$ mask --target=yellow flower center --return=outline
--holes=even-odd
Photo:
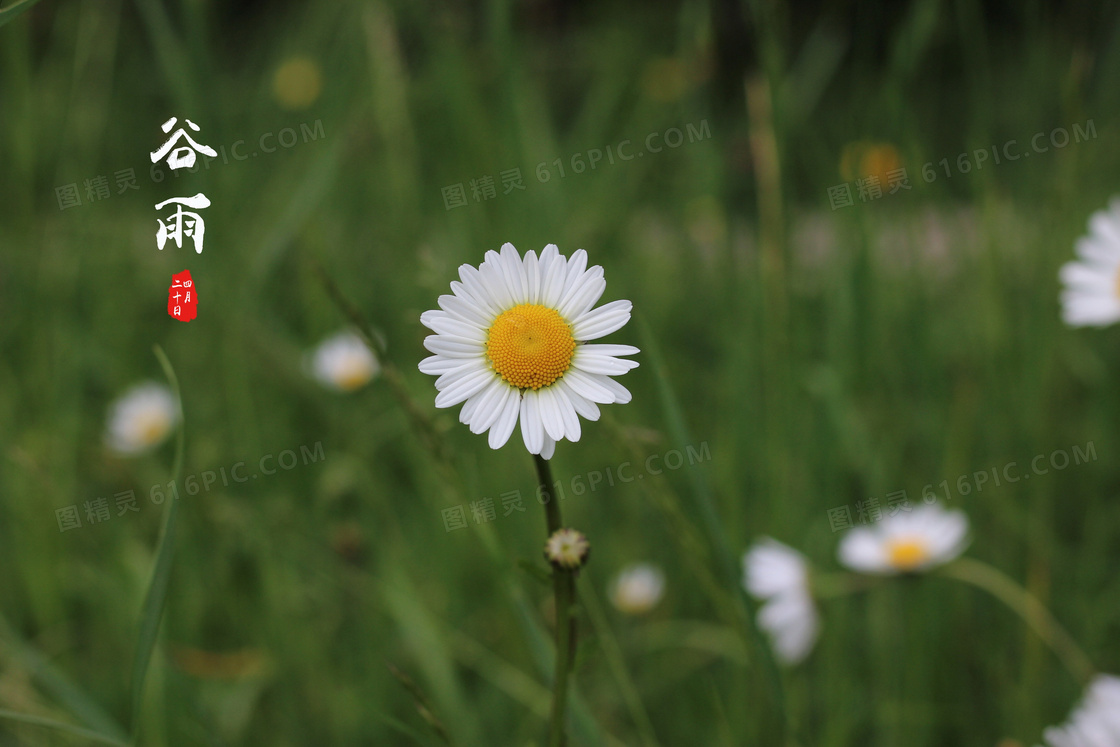
[[[163,415],[148,415],[142,422],[140,429],[141,440],[144,444],[149,445],[157,443],[165,434],[171,422]]]
[[[576,345],[570,326],[556,310],[536,304],[520,304],[500,314],[489,330],[486,346],[488,357],[493,368],[507,383],[520,389],[538,389],[550,385],[564,374],[571,364]]]
[[[337,379],[337,384],[340,389],[347,392],[351,392],[361,387],[369,381],[371,377],[370,372],[368,368],[359,363],[352,363],[339,373]]]
[[[919,539],[899,539],[890,542],[887,551],[889,563],[896,569],[905,571],[914,569],[923,564],[930,556],[926,543]]]

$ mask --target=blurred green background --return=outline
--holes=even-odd
[[[917,501],[924,486],[1091,443],[1099,460],[950,500],[973,522],[972,555],[999,567],[1044,600],[1102,671],[1120,671],[1120,443],[1117,330],[1067,330],[1059,319],[1057,274],[1092,212],[1106,206],[1120,162],[1120,9],[1116,3],[907,2],[434,3],[45,0],[0,29],[0,709],[111,731],[138,724],[141,744],[440,744],[415,702],[419,691],[456,745],[540,745],[547,719],[551,589],[523,566],[543,567],[544,514],[533,499],[535,473],[517,435],[497,453],[434,404],[432,380],[416,371],[426,330],[418,322],[465,263],[478,264],[490,248],[585,250],[607,273],[605,300],[632,299],[636,319],[610,340],[641,346],[640,367],[623,379],[635,396],[556,451],[558,480],[705,444],[711,458],[564,500],[565,520],[590,536],[593,559],[579,581],[584,602],[572,745],[1030,745],[1067,714],[1080,688],[1023,623],[990,597],[930,576],[822,604],[822,638],[805,664],[781,671],[779,698],[738,589],[738,556],[766,533],[836,569],[828,509],[905,489]],[[186,476],[321,446],[323,459],[182,497],[166,614],[140,713],[131,707],[132,662],[163,510],[148,493],[170,479],[173,445],[132,461],[109,455],[102,442],[108,403],[135,381],[163,378],[152,344],[164,347],[183,387]],[[317,265],[384,336],[391,373],[350,396],[323,390],[302,369],[304,351],[349,322],[320,282]],[[604,591],[619,568],[641,559],[667,572],[666,598],[646,617],[612,610]],[[206,250],[155,248],[156,202],[205,192]],[[150,165],[168,117],[189,117],[220,156],[189,174]],[[60,533],[55,510],[135,489],[142,510]],[[186,266],[199,287],[199,318],[183,325],[166,316],[166,286]],[[0,745],[91,743],[56,730],[0,718]],[[453,456],[438,463],[393,391],[398,382]],[[469,504],[490,496],[498,506],[494,521],[474,522]],[[504,517],[499,495],[518,489],[528,510]],[[447,532],[441,511],[462,504],[469,526]],[[887,172],[903,168],[911,188],[889,192]],[[121,188],[117,173],[133,169],[137,189]],[[858,188],[871,175],[880,181],[881,197]],[[82,204],[63,207],[68,184]],[[504,183],[519,168],[524,190]],[[387,661],[415,683],[404,688]]]

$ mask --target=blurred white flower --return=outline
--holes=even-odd
[[[1075,708],[1067,722],[1059,727],[1051,727],[1044,732],[1044,739],[1050,747],[1120,747],[1120,677],[1109,675],[1098,675],[1090,684],[1082,700]]]
[[[925,571],[953,560],[963,552],[968,543],[968,520],[964,513],[958,510],[947,511],[938,504],[924,504],[914,508],[909,512],[901,512],[883,519],[873,526],[853,528],[841,541],[838,552],[840,562],[849,568],[862,573],[888,575],[903,573]]]
[[[315,378],[326,386],[344,392],[353,392],[366,384],[380,371],[380,365],[372,352],[361,338],[352,332],[341,332],[325,340],[315,349],[311,361],[311,371]]]
[[[620,612],[636,615],[646,613],[658,604],[664,593],[664,575],[658,567],[648,563],[638,563],[626,567],[616,576],[611,586],[609,595],[612,603]]]
[[[1060,277],[1064,286],[1061,296],[1063,308],[1063,320],[1070,326],[1105,326],[1120,320],[1120,197],[1114,197],[1108,210],[1098,211],[1091,216],[1089,223],[1089,235],[1079,238],[1075,246],[1079,259],[1061,267]]]
[[[147,452],[162,443],[179,419],[179,412],[172,392],[164,385],[154,382],[145,382],[129,389],[111,405],[108,418],[105,441],[109,448],[121,455],[132,456]]]
[[[777,657],[786,664],[796,664],[803,660],[811,650],[819,634],[820,621],[808,584],[808,565],[804,556],[791,548],[768,537],[763,537],[743,556],[744,586],[754,597],[765,600],[758,614],[758,625],[770,635]]]

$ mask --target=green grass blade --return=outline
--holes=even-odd
[[[19,0],[8,7],[0,8],[0,27],[10,22],[36,4],[40,0]]]
[[[7,710],[0,709],[0,719],[5,719],[52,729],[88,739],[96,743],[115,745],[119,747],[128,747],[128,743],[119,739],[94,731],[56,720]]]
[[[688,470],[688,476],[694,498],[703,520],[708,538],[714,550],[721,577],[745,610],[752,639],[764,662],[771,688],[771,695],[783,726],[787,723],[787,712],[781,675],[772,652],[755,623],[755,606],[752,599],[746,594],[739,579],[736,560],[731,551],[710,491],[699,470]],[[669,380],[656,338],[644,320],[639,316],[636,320],[644,354],[653,372],[671,440],[682,445],[693,443],[685,422],[682,408]]]
[[[134,658],[132,696],[133,707],[132,720],[134,738],[137,731],[145,679],[157,638],[164,609],[174,550],[174,533],[177,517],[178,499],[168,498],[155,564],[141,613],[140,629]],[[171,474],[177,488],[182,465],[185,440],[185,426],[179,384],[171,363],[160,346],[156,344],[154,351],[170,384],[180,411],[180,419],[176,440],[175,455]]]
[[[0,636],[11,649],[15,658],[27,672],[38,687],[47,693],[70,714],[95,731],[117,740],[126,740],[126,733],[116,721],[84,691],[53,666],[44,655],[21,638],[2,615],[0,615]]]

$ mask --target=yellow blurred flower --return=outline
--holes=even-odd
[[[841,176],[847,182],[872,176],[877,177],[879,186],[885,190],[892,180],[891,172],[903,168],[904,164],[897,149],[889,143],[879,143],[864,141],[858,141],[847,144],[842,151],[840,165]]]
[[[277,69],[273,78],[273,95],[279,105],[287,110],[304,110],[311,106],[318,98],[322,89],[322,76],[320,66],[313,60],[306,57],[292,57],[283,62]]]

